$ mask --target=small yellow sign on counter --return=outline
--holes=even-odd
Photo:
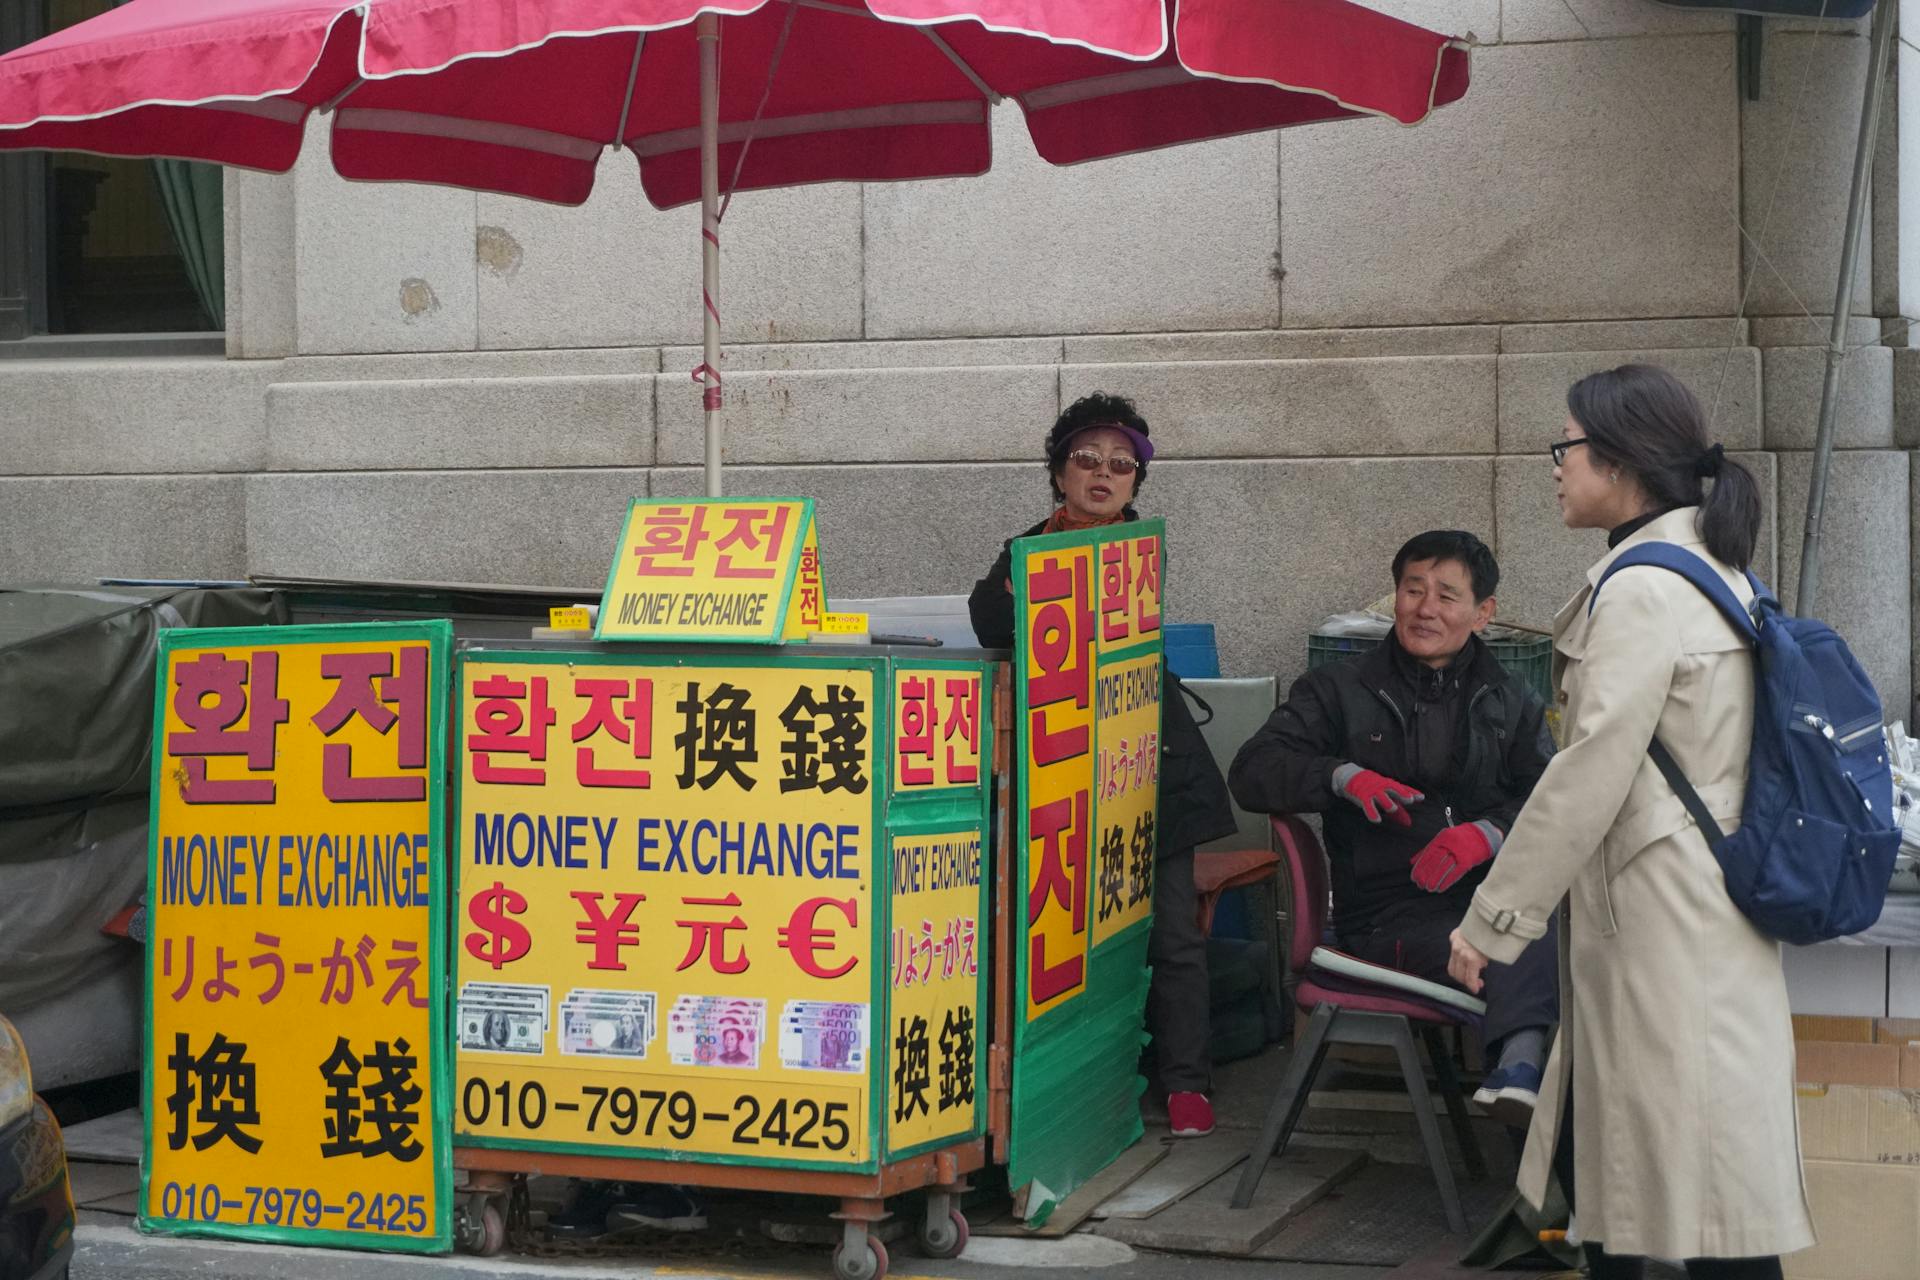
[[[778,644],[784,636],[814,518],[811,499],[741,498],[633,499],[612,565],[594,631],[595,639],[666,640]]]
[[[830,612],[822,615],[821,623],[818,629],[820,634],[843,635],[865,634],[868,630],[869,615],[865,613],[838,613]]]
[[[549,628],[553,630],[576,631],[591,631],[593,624],[592,612],[587,608],[580,606],[550,608]]]

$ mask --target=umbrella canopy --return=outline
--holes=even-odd
[[[702,201],[704,360],[693,377],[705,387],[707,493],[721,493],[719,311],[720,173],[732,192],[836,180],[883,181],[982,174],[990,165],[990,106],[1008,96],[1020,103],[1039,154],[1059,165],[1313,121],[1380,114],[1411,125],[1467,90],[1467,48],[1460,42],[1341,0],[944,0],[304,0],[137,0],[0,58],[0,146],[183,158],[282,172],[294,165],[312,111],[331,111],[331,161],[347,179],[428,182],[576,205],[588,198],[602,151],[626,147],[637,157],[647,198],[659,208]]]
[[[838,180],[894,180],[978,174],[990,167],[988,106],[1005,96],[1022,106],[1038,153],[1060,165],[1226,135],[1359,115],[1384,115],[1410,125],[1467,90],[1467,51],[1460,43],[1342,0],[965,0],[739,0],[729,5],[680,0],[362,0],[139,0],[0,58],[0,148],[45,148],[206,160],[277,172],[293,165],[310,111],[332,108],[332,163],[348,179],[433,182],[575,205],[587,199],[602,150],[625,145],[637,156],[649,200],[664,208],[700,199],[698,18],[717,14],[724,37],[717,164],[739,190]]]

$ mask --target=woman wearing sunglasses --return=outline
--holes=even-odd
[[[1166,1093],[1170,1127],[1176,1137],[1198,1137],[1211,1132],[1209,987],[1205,941],[1199,929],[1194,874],[1194,848],[1236,830],[1225,782],[1182,695],[1179,681],[1168,672],[1162,695],[1162,745],[1153,924],[1148,948],[1152,972],[1147,1011],[1155,1074]],[[1019,536],[1080,531],[1137,519],[1133,504],[1154,454],[1147,423],[1126,398],[1095,393],[1074,402],[1058,418],[1047,436],[1044,456],[1055,510]],[[982,646],[1006,649],[1015,641],[1010,540],[969,597],[972,625]]]
[[[1570,528],[1608,530],[1608,550],[1555,621],[1555,662],[1565,744],[1534,788],[1453,940],[1451,976],[1476,992],[1488,961],[1512,963],[1567,898],[1560,937],[1563,1029],[1550,1055],[1519,1177],[1519,1190],[1539,1205],[1550,1167],[1560,1174],[1596,1280],[1639,1280],[1646,1255],[1684,1260],[1693,1280],[1779,1280],[1779,1256],[1813,1243],[1796,1128],[1792,1032],[1779,945],[1760,932],[1730,899],[1722,870],[1687,808],[1648,753],[1656,735],[1722,827],[1737,825],[1745,794],[1755,711],[1753,649],[1700,590],[1677,574],[1648,565],[1625,568],[1594,593],[1609,565],[1630,547],[1661,540],[1701,557],[1745,603],[1754,595],[1745,577],[1762,520],[1754,476],[1710,441],[1699,401],[1666,370],[1631,364],[1589,376],[1571,387],[1562,438],[1550,447],[1563,522]]]

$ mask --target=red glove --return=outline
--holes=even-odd
[[[1410,786],[1374,772],[1349,764],[1336,771],[1334,782],[1338,792],[1360,808],[1370,822],[1378,824],[1385,816],[1404,826],[1411,825],[1411,817],[1406,807],[1425,798],[1423,793]]]
[[[1437,893],[1450,889],[1465,873],[1493,858],[1500,834],[1498,828],[1484,821],[1448,827],[1439,834],[1413,859],[1411,873],[1412,881],[1426,892]]]

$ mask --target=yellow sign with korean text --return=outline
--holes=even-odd
[[[1164,524],[1142,519],[1082,531],[1017,538],[1012,545],[1016,692],[1015,883],[1026,889],[1024,918],[1016,928],[1015,997],[1025,1016],[1015,1020],[1011,1109],[1018,1118],[1008,1145],[1008,1181],[1024,1195],[1024,1217],[1033,1226],[1139,1137],[1137,1057],[1144,1025],[1156,857],[1163,689],[1161,615]]]
[[[796,582],[788,609],[783,638],[789,640],[803,640],[812,633],[823,629],[825,616],[825,599],[824,576],[820,561],[816,523],[809,519],[802,545]]]
[[[895,668],[893,679],[895,758],[892,771],[896,791],[907,792],[975,788],[981,786],[981,697],[983,678],[979,672],[901,664]]]
[[[1099,544],[1098,622],[1099,652],[1103,656],[1161,638],[1161,540],[1157,535],[1119,536]]]
[[[441,885],[448,622],[162,632],[159,661],[152,794],[141,1227],[162,1232],[445,1253],[451,1245],[451,1140],[441,1123],[451,1063],[444,1042]]]
[[[595,624],[595,639],[666,640],[775,644],[785,635],[806,548],[815,533],[811,499],[687,498],[683,499],[633,499],[625,520]]]
[[[1162,693],[1161,657],[1158,653],[1101,667],[1097,678],[1095,734],[1096,841],[1093,946],[1150,916],[1157,844],[1156,807],[1161,741]]]
[[[638,660],[615,654],[466,652],[460,662],[455,1035],[458,1039],[456,1133],[473,1145],[808,1167],[871,1167],[876,1155],[873,1022],[885,979],[874,863],[885,794],[885,662],[810,658]]]
[[[1030,1020],[1071,1003],[1085,988],[1088,956],[1095,669],[1093,583],[1096,547],[1086,544],[1031,552],[1021,564],[1028,633],[1032,638],[1019,677],[1024,684],[1026,720],[1021,745],[1026,757],[1025,832],[1028,875],[1026,883],[1026,1017]]]
[[[974,1132],[984,1056],[979,1035],[985,1026],[980,998],[981,955],[987,935],[981,921],[983,864],[981,832],[973,828],[893,837],[891,858],[889,1020],[892,1062],[888,1133],[889,1153],[899,1153]]]

